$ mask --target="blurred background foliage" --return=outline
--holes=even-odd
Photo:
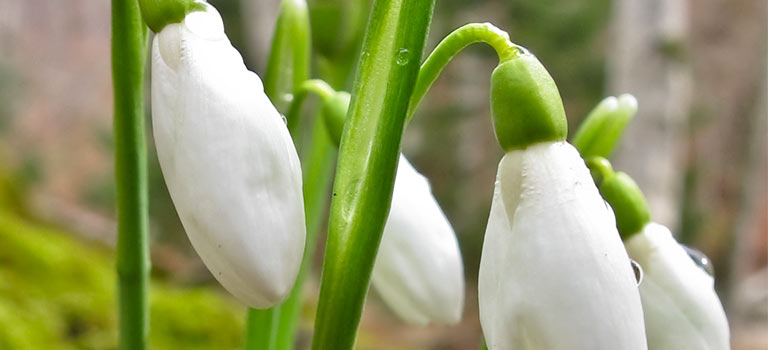
[[[554,76],[564,100],[571,130],[605,95],[631,92],[639,98],[641,112],[629,127],[623,148],[616,153],[616,164],[636,178],[650,198],[654,217],[679,233],[679,238],[711,255],[717,270],[717,287],[729,313],[735,349],[768,349],[768,200],[766,166],[766,2],[762,0],[470,0],[438,0],[426,50],[430,50],[446,33],[467,22],[490,21],[509,32],[513,40],[534,52]],[[109,2],[34,0],[0,0],[0,349],[114,349],[116,342],[116,320],[114,260],[114,185],[112,167],[111,86],[109,67]],[[416,328],[400,324],[372,293],[364,315],[358,347],[368,349],[476,349],[481,337],[477,315],[475,279],[499,156],[488,113],[488,85],[496,60],[491,49],[476,44],[456,58],[433,87],[404,136],[403,151],[431,181],[434,192],[456,230],[465,260],[468,291],[464,321],[457,326]],[[245,309],[219,288],[190,246],[167,193],[150,137],[148,141],[153,274],[151,340],[154,349],[232,349],[241,347]],[[368,4],[367,0],[310,0],[315,40],[313,77],[326,77],[336,88],[348,88]],[[227,33],[253,71],[263,73],[279,0],[210,0],[223,15]],[[310,281],[305,294],[307,303],[299,343],[306,347],[317,290],[316,281]],[[353,6],[354,11],[339,11],[339,6]]]

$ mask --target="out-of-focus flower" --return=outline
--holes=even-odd
[[[168,24],[155,36],[152,48],[152,112],[155,142],[164,177],[177,211],[193,246],[215,278],[231,293],[247,305],[258,308],[271,307],[286,297],[296,278],[304,248],[305,230],[301,170],[297,154],[282,118],[264,93],[262,83],[257,75],[247,70],[239,53],[231,44],[224,32],[221,17],[213,7],[202,2],[205,10],[189,12],[181,23]]]
[[[684,248],[678,244],[666,227],[655,223],[649,223],[642,231],[628,238],[625,244],[630,257],[640,264],[644,272],[644,278],[639,288],[643,307],[649,350],[720,350],[729,349],[729,326],[722,306],[714,289],[714,278],[694,262]]]
[[[372,285],[395,313],[405,321],[414,324],[422,325],[430,323],[451,324],[457,323],[461,318],[463,309],[465,288],[462,259],[453,229],[432,195],[427,179],[416,171],[410,163],[401,155],[395,181],[391,209],[383,234],[372,276]]]

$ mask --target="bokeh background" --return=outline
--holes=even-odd
[[[453,29],[468,22],[489,21],[508,31],[514,41],[532,50],[552,73],[561,91],[572,131],[595,104],[605,96],[629,92],[639,99],[639,110],[613,159],[616,167],[634,176],[649,198],[654,219],[671,227],[681,242],[700,249],[713,260],[716,270],[716,287],[730,318],[734,350],[768,349],[768,204],[766,76],[768,1],[757,0],[438,0],[426,50]],[[0,349],[114,349],[116,342],[116,318],[114,257],[115,229],[111,82],[109,61],[109,1],[75,0],[0,0]],[[358,343],[360,349],[476,349],[481,341],[476,298],[476,274],[500,150],[495,141],[488,111],[488,82],[496,60],[491,49],[474,45],[456,58],[433,87],[404,136],[403,151],[432,182],[434,192],[456,230],[464,256],[468,288],[464,322],[455,326],[417,328],[403,324],[371,292],[365,311]],[[155,349],[240,349],[246,310],[218,286],[196,256],[182,230],[162,179],[150,136],[148,141],[150,162],[152,263],[152,344]],[[279,0],[210,0],[223,14],[227,32],[253,70],[263,73]],[[347,75],[329,72],[325,63],[335,61],[334,39],[350,41],[345,56],[354,58],[354,41],[362,32],[350,16],[314,21],[319,12],[354,1],[311,0],[316,51],[313,77],[324,76],[340,88],[348,83]],[[307,289],[299,348],[307,346],[317,295],[318,262]]]

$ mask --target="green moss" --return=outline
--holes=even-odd
[[[117,317],[116,313],[114,259],[110,249],[81,242],[66,233],[23,218],[7,207],[0,205],[0,303],[0,349],[115,349],[117,339]],[[226,349],[239,347],[243,332],[244,308],[213,288],[186,289],[153,280],[152,291],[151,342],[154,349]]]

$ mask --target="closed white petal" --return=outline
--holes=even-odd
[[[676,241],[666,227],[655,223],[647,224],[643,231],[631,237],[625,244],[630,257],[639,263],[643,268],[644,276],[640,291],[644,312],[649,350],[722,350],[729,349],[729,327],[723,308],[715,292],[713,278],[695,264],[688,254]]]
[[[461,318],[463,309],[465,288],[462,259],[453,229],[431,193],[430,186],[426,178],[417,172],[405,158],[401,155],[396,177],[390,214],[386,223],[372,275],[372,284],[382,298],[395,313],[405,321],[414,324],[422,325],[430,323],[445,324],[457,323]]]
[[[533,144],[524,150],[510,151],[500,162],[489,221],[486,231],[479,274],[479,303],[481,324],[489,349],[607,350],[646,349],[641,302],[630,262],[621,242],[610,213],[598,192],[582,159],[572,146],[563,141]]]
[[[238,51],[232,46],[224,33],[221,18],[214,8],[206,4],[208,10],[189,13],[182,23],[170,24],[155,36],[152,49],[152,112],[155,142],[162,171],[177,211],[192,244],[214,277],[233,295],[249,306],[260,308],[270,307],[286,297],[292,286],[298,271],[304,247],[305,233],[301,172],[297,154],[282,118],[263,92],[263,86],[258,76],[247,70]]]

